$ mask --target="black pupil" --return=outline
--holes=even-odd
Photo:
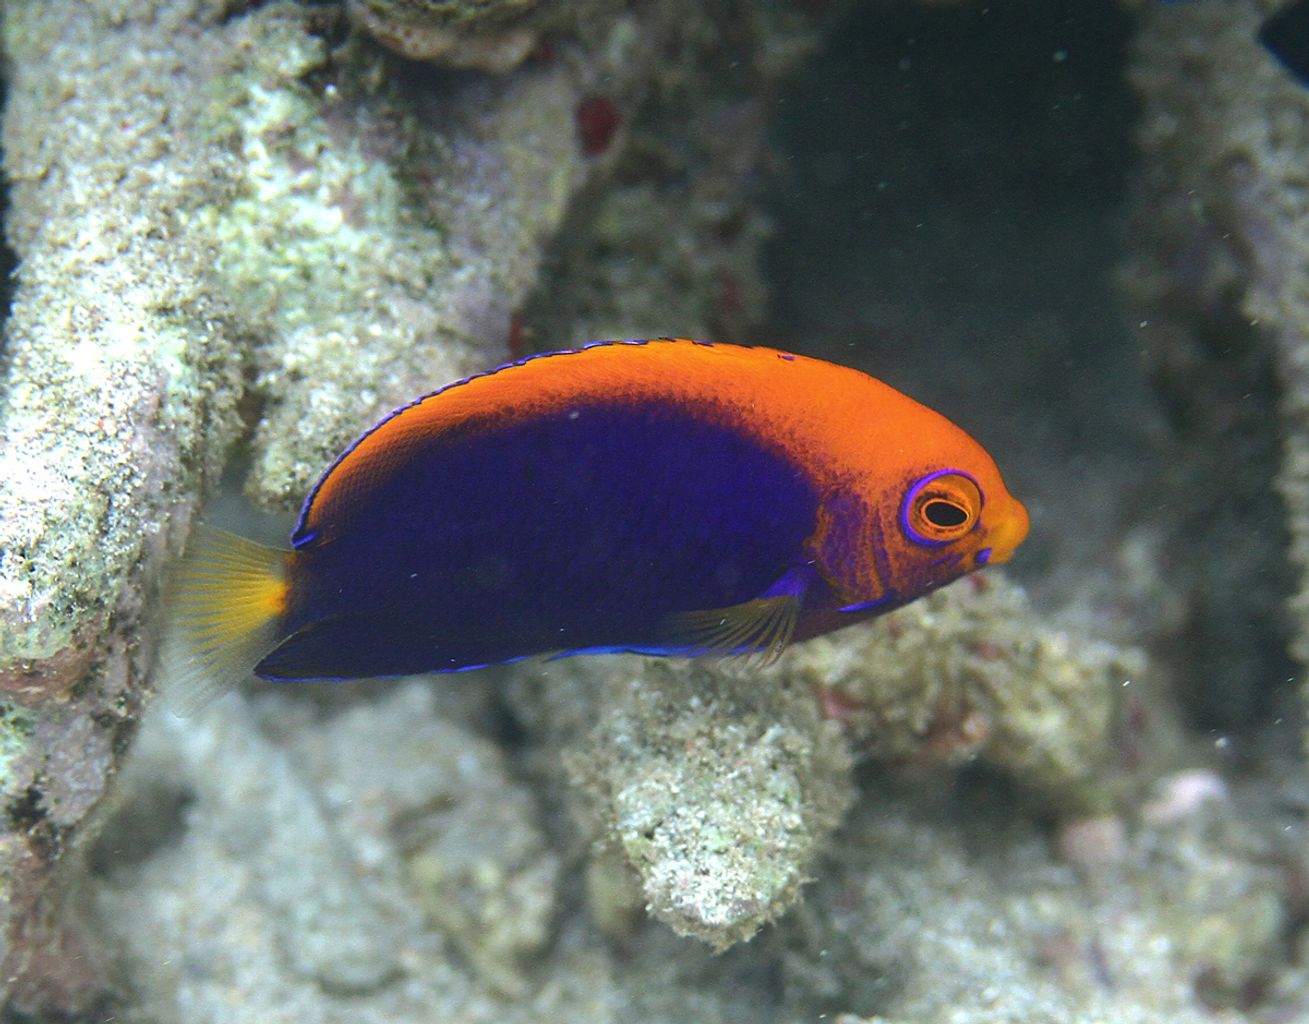
[[[962,525],[967,521],[968,515],[967,511],[961,506],[952,502],[937,499],[927,502],[923,508],[923,513],[928,522],[939,528],[954,528]]]

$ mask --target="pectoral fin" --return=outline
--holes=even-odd
[[[760,597],[736,605],[672,614],[666,621],[666,628],[675,643],[687,648],[693,656],[761,655],[766,664],[777,661],[794,634],[804,595],[812,575],[809,566],[789,571]]]

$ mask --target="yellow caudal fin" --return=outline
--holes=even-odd
[[[170,617],[161,662],[165,700],[178,715],[190,715],[249,677],[254,666],[276,643],[286,605],[288,585],[286,577],[287,553],[211,527],[199,526],[164,595]]]

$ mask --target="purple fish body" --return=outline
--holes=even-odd
[[[802,472],[775,451],[720,425],[674,416],[656,406],[600,402],[573,409],[554,417],[472,430],[457,438],[441,437],[389,474],[368,483],[355,500],[349,525],[329,541],[299,541],[287,619],[295,640],[276,649],[256,666],[256,674],[271,680],[401,674],[468,668],[544,651],[604,648],[669,652],[688,646],[659,633],[659,624],[679,610],[732,606],[758,596],[791,568],[805,564],[804,539],[813,533],[818,496]]]

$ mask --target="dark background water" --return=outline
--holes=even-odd
[[[1169,376],[1169,355],[1154,348],[1123,283],[1127,259],[1144,243],[1133,235],[1134,128],[1140,113],[1128,77],[1133,20],[1115,5],[1054,0],[986,4],[857,5],[775,109],[769,211],[777,231],[767,251],[772,313],[765,340],[861,367],[944,412],[984,442],[1033,514],[1033,534],[1010,567],[1044,609],[1077,606],[1127,617],[1171,668],[1204,727],[1228,727],[1266,715],[1294,671],[1284,655],[1283,599],[1288,588],[1281,505],[1270,487],[1279,455],[1271,375],[1222,330],[1181,361],[1210,365],[1194,377]],[[1239,438],[1196,428],[1233,382],[1259,406]],[[1125,578],[1135,573],[1139,600],[1153,573],[1169,607],[1131,607]],[[1133,560],[1133,538],[1155,545]],[[1227,322],[1244,323],[1243,310],[1232,308]]]
[[[769,204],[777,230],[769,252],[774,337],[781,344],[858,365],[948,414],[990,447],[1015,489],[1032,505],[1036,529],[1015,570],[1033,579],[1047,578],[1057,556],[1049,532],[1111,529],[1115,486],[1104,487],[1094,521],[1072,524],[1057,478],[1119,477],[1150,457],[1142,432],[1142,410],[1150,402],[1130,328],[1115,296],[1112,277],[1121,253],[1122,210],[1133,154],[1134,102],[1124,79],[1124,51],[1131,22],[1111,4],[1026,2],[998,4],[858,8],[776,111],[777,172]]]

